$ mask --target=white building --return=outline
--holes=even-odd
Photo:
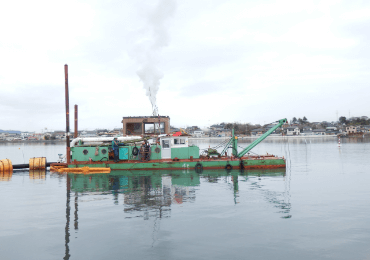
[[[313,132],[314,135],[326,135],[326,130],[324,129],[314,129]]]
[[[193,133],[193,137],[200,137],[204,136],[204,131],[196,130],[198,131],[194,131]]]
[[[288,127],[286,128],[287,136],[299,135],[300,133],[300,131],[298,127],[294,126],[292,127]]]
[[[347,126],[346,129],[346,133],[348,134],[353,133],[357,133],[357,127],[353,126]]]

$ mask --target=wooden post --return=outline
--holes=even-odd
[[[74,138],[77,138],[78,136],[78,105],[75,105],[74,108],[75,111],[73,112],[75,112],[74,117]]]
[[[65,97],[66,115],[66,156],[67,164],[71,163],[70,162],[70,141],[69,137],[70,133],[69,120],[69,99],[68,80],[68,66],[66,63],[64,67],[65,73]]]

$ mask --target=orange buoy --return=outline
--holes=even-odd
[[[4,160],[0,160],[0,173],[4,174],[11,173],[13,172],[13,168],[12,163],[10,159],[2,159]]]
[[[29,169],[32,170],[41,170],[46,168],[46,159],[45,157],[41,157],[39,158],[30,158],[29,161]]]

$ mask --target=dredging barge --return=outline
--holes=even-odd
[[[70,162],[65,165],[69,168],[79,168],[87,166],[91,168],[109,168],[113,170],[141,170],[148,169],[152,170],[169,169],[180,169],[189,168],[201,172],[203,168],[210,169],[250,169],[273,168],[286,168],[285,158],[267,154],[263,156],[250,155],[247,153],[279,127],[286,123],[286,119],[282,119],[271,129],[240,152],[238,152],[238,137],[234,135],[234,131],[221,152],[211,148],[203,150],[202,155],[198,146],[193,145],[189,145],[188,136],[160,135],[157,137],[149,139],[144,139],[139,136],[133,136],[119,137],[119,160],[115,162],[111,143],[114,137],[92,138],[76,138],[71,141],[70,154]],[[232,148],[232,154],[228,155],[227,150]]]

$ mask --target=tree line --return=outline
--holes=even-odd
[[[357,118],[352,120],[348,120],[346,117],[342,116],[340,118],[339,116],[339,121],[341,124],[350,125],[370,125],[370,119]]]

